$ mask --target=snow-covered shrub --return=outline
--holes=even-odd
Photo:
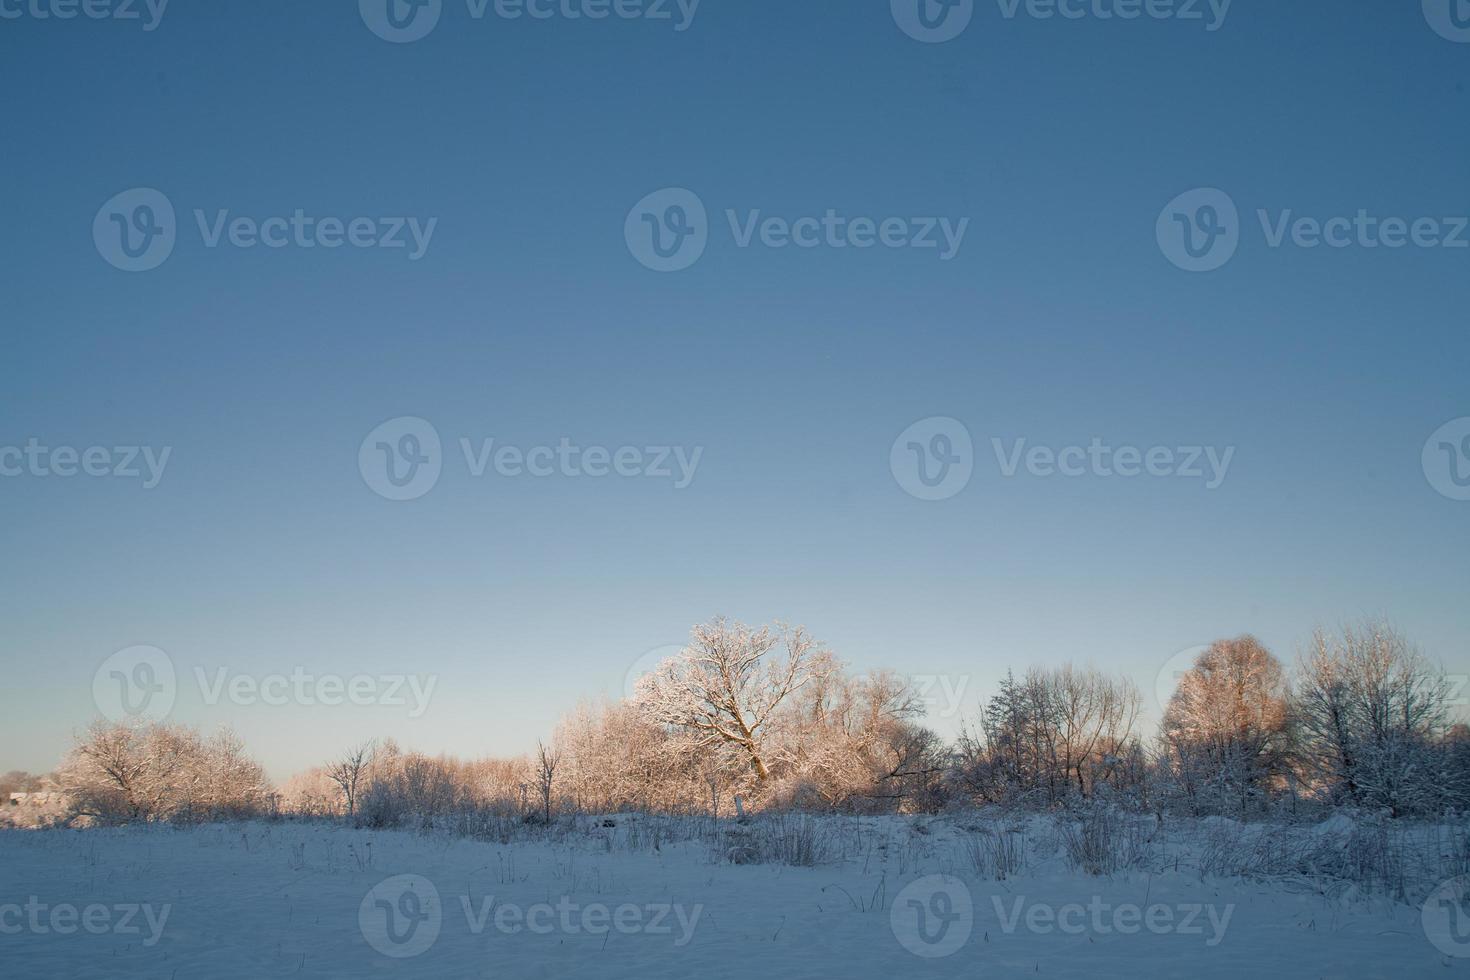
[[[1156,829],[1149,818],[1127,813],[1113,806],[1092,805],[1082,809],[1075,820],[1060,816],[1059,832],[1069,868],[1095,875],[1108,875],[1124,869],[1149,867],[1155,858]]]
[[[717,840],[718,856],[722,859],[737,864],[780,864],[798,867],[812,867],[832,861],[842,853],[826,820],[806,814],[791,813],[764,815],[744,824],[735,824],[726,828]]]
[[[1223,818],[1211,818],[1183,825],[1182,839],[1188,843],[1202,877],[1298,881],[1317,891],[1334,894],[1350,890],[1410,902],[1420,901],[1439,881],[1470,870],[1470,832],[1461,826],[1416,823],[1390,817],[1386,812],[1364,813],[1344,810],[1316,824],[1270,822],[1246,824]]]
[[[1026,866],[1027,852],[1026,836],[1023,829],[998,826],[981,826],[962,839],[963,847],[971,865],[977,874],[997,880],[1005,880],[1022,872]]]

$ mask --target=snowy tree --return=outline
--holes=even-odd
[[[227,730],[206,741],[192,728],[159,724],[136,726],[98,722],[82,735],[57,772],[58,787],[66,794],[75,816],[106,823],[137,820],[196,819],[225,815],[239,816],[255,813],[267,802],[270,790],[260,766],[245,755],[241,741]]]
[[[694,734],[702,746],[726,745],[737,749],[760,785],[772,779],[768,749],[778,712],[789,697],[831,670],[831,659],[801,627],[754,628],[720,619],[694,628],[691,644],[638,683],[637,700],[646,716],[657,723]]]
[[[1161,738],[1177,782],[1196,811],[1220,809],[1227,805],[1244,815],[1252,803],[1264,800],[1285,773],[1289,743],[1287,682],[1281,663],[1254,637],[1247,635],[1211,644],[1180,679],[1162,720]]]
[[[199,813],[212,819],[246,817],[272,805],[275,798],[262,766],[247,754],[244,743],[237,734],[228,729],[222,729],[202,745],[198,786]]]
[[[318,766],[294,774],[288,778],[281,788],[283,806],[289,812],[316,817],[342,814],[344,810],[341,788],[328,776],[326,767]]]
[[[563,753],[558,778],[564,796],[580,809],[603,812],[633,809],[684,810],[707,806],[717,811],[720,795],[727,790],[726,779],[729,762],[715,747],[703,747],[689,732],[668,729],[652,721],[635,704],[619,703],[583,704],[560,722],[553,740]]]
[[[1318,630],[1301,662],[1295,710],[1308,777],[1330,800],[1385,808],[1395,816],[1432,809],[1441,797],[1444,754],[1437,745],[1445,730],[1449,689],[1445,677],[1391,625],[1381,621],[1370,621],[1333,632]]]
[[[1442,785],[1444,806],[1462,812],[1470,809],[1470,727],[1463,723],[1455,723],[1448,731],[1442,741],[1444,779]]]
[[[787,785],[783,788],[784,802],[866,810],[895,810],[931,808],[943,773],[945,749],[936,735],[918,724],[924,705],[911,680],[888,669],[854,677],[830,654],[810,682],[794,697],[792,708],[782,717],[774,752]]]

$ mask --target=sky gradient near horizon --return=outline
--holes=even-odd
[[[965,702],[933,723],[952,735],[1008,667],[1076,661],[1133,677],[1152,711],[1156,675],[1178,650],[1251,631],[1288,662],[1315,625],[1385,614],[1452,672],[1470,673],[1470,503],[1439,491],[1421,453],[1436,429],[1470,415],[1470,247],[1271,246],[1281,218],[1432,219],[1447,236],[1470,210],[1470,45],[1439,36],[1421,5],[1235,0],[1216,30],[1205,20],[1036,17],[979,1],[964,33],[942,44],[908,37],[886,0],[839,5],[703,0],[685,30],[673,19],[506,18],[449,0],[423,39],[393,44],[374,34],[355,3],[210,5],[174,0],[158,22],[36,18],[31,1],[1,0],[0,78],[4,80],[0,447],[170,447],[161,478],[1,475],[0,653],[10,692],[0,716],[0,769],[50,770],[96,711],[94,675],[114,652],[142,644],[165,650],[178,674],[171,720],[233,727],[278,780],[371,735],[432,753],[515,754],[531,748],[577,700],[621,695],[629,669],[713,616],[802,623],[851,664],[942,678]],[[558,447],[700,450],[688,487],[672,476],[477,475],[462,446]],[[379,248],[209,245],[219,219],[293,217],[436,221],[425,248]],[[1004,471],[1015,448],[1089,446],[1234,449],[1222,479]],[[255,681],[300,670],[316,677],[435,676],[429,707],[266,704],[206,695],[221,676]],[[774,247],[741,235],[759,218],[901,219],[909,233],[967,222],[958,248]],[[439,480],[416,500],[390,500],[363,474],[358,451],[379,424],[408,416],[427,420],[442,442]],[[1167,204],[1196,188],[1219,188],[1239,209],[1234,257],[1208,273],[1179,269],[1157,226]],[[630,244],[644,197],[666,188],[688,188],[706,210],[707,248],[686,270],[653,272]],[[103,255],[112,198],[135,188],[156,188],[176,211],[173,252],[152,271],[124,272]],[[911,425],[931,448],[935,416],[959,420],[973,443],[969,483],[940,500],[921,499],[890,450]]]

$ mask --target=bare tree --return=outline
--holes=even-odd
[[[870,798],[890,801],[900,810],[911,804],[925,810],[932,809],[940,802],[940,783],[947,764],[945,747],[937,735],[928,729],[911,723],[901,723],[885,730],[873,753],[874,769],[869,788],[864,791]]]
[[[328,777],[342,792],[347,815],[350,819],[355,813],[358,801],[376,755],[377,744],[375,740],[369,740],[348,750],[340,759],[328,765],[326,772]]]
[[[538,791],[542,800],[544,821],[549,824],[551,817],[551,805],[556,771],[561,761],[561,751],[538,741],[535,765],[535,772]]]
[[[1132,752],[1133,730],[1142,701],[1131,681],[1068,665],[1052,669],[1033,667],[1019,680],[1009,673],[982,713],[978,734],[967,733],[961,736],[959,779],[970,794],[990,802],[1029,800],[1054,806],[1074,793],[1088,799],[1101,781],[1113,781],[1121,763]]]
[[[1132,682],[1122,678],[1110,678],[1092,669],[1079,670],[1068,664],[1050,673],[1047,682],[1056,725],[1055,743],[1063,780],[1070,784],[1074,779],[1079,796],[1089,797],[1108,759],[1117,754],[1130,736],[1141,706],[1141,699]]]

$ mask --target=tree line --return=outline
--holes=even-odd
[[[924,702],[913,681],[890,669],[854,673],[802,627],[755,627],[719,619],[694,628],[688,646],[643,678],[627,700],[579,704],[533,754],[520,758],[465,760],[406,751],[391,741],[367,742],[292,778],[277,792],[228,731],[207,739],[182,726],[96,725],[82,736],[51,781],[68,799],[71,817],[96,822],[203,819],[275,811],[346,818],[370,826],[398,826],[484,812],[548,822],[559,812],[603,813],[629,810],[732,816],[738,809],[803,809],[860,813],[925,812],[986,804],[1053,810],[1098,801],[1142,811],[1251,818],[1352,806],[1397,817],[1428,817],[1470,809],[1470,729],[1454,720],[1451,681],[1392,626],[1378,620],[1315,634],[1291,671],[1253,636],[1225,639],[1208,646],[1180,678],[1156,733],[1140,732],[1141,696],[1129,679],[1070,664],[1006,675],[956,741],[948,742],[924,725]]]

